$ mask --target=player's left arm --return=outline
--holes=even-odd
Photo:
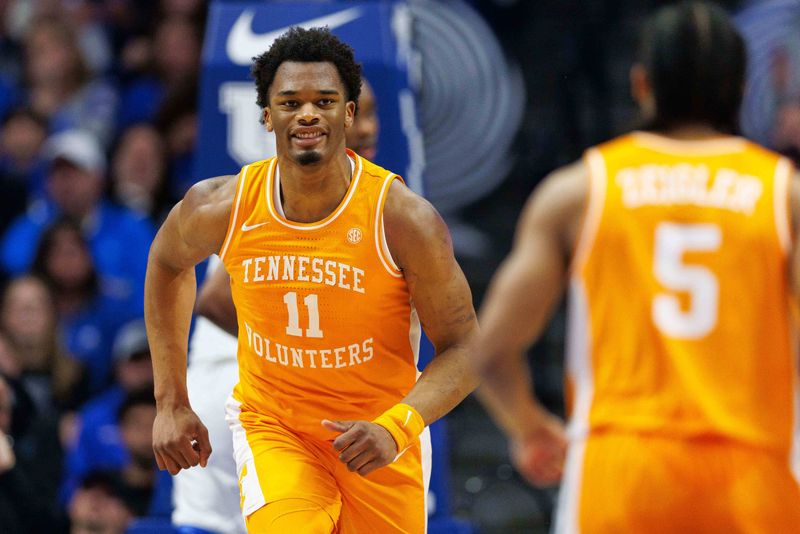
[[[324,421],[326,428],[343,433],[332,442],[341,460],[352,471],[365,475],[394,461],[398,455],[413,444],[424,427],[443,416],[465,398],[478,384],[468,360],[467,348],[478,327],[469,285],[454,257],[449,233],[445,224],[432,205],[396,181],[390,187],[384,211],[384,224],[387,242],[394,261],[402,270],[423,328],[436,349],[436,357],[427,366],[407,396],[373,421]]]
[[[423,329],[435,348],[435,357],[426,367],[410,392],[401,402],[416,409],[426,426],[445,415],[466,397],[477,385],[477,375],[473,373],[467,353],[468,345],[478,326],[470,289],[463,273],[454,256],[450,234],[443,220],[433,206],[396,180],[390,187],[384,212],[386,239],[393,258],[403,273]]]

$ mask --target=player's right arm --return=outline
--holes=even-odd
[[[154,239],[149,253],[145,289],[145,318],[152,357],[157,415],[153,430],[153,444],[158,466],[174,475],[182,468],[188,468],[199,463],[204,466],[211,451],[207,431],[189,405],[186,383],[186,369],[189,327],[196,294],[195,265],[221,248],[226,233],[235,187],[235,177],[227,176],[203,181],[192,187],[181,202],[174,207]]]
[[[511,253],[494,276],[479,316],[481,328],[471,355],[482,380],[478,396],[492,417],[510,438],[514,462],[523,475],[536,484],[551,484],[560,478],[566,443],[563,426],[559,420],[544,409],[534,397],[529,371],[524,358],[525,351],[543,331],[564,290],[587,199],[588,181],[584,164],[577,163],[554,172],[538,187],[525,207],[519,223]]]

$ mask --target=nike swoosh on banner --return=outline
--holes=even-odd
[[[244,223],[242,224],[241,229],[242,232],[247,232],[254,229],[265,225],[269,223],[265,222],[261,222],[263,223],[259,223],[252,225],[248,225]]]
[[[262,34],[255,34],[252,29],[252,22],[256,12],[252,10],[246,10],[239,16],[230,31],[226,45],[226,51],[232,62],[238,65],[250,65],[253,57],[266,51],[279,36],[295,26],[305,29],[326,26],[331,29],[344,25],[362,16],[362,8],[354,7],[345,10],[288,26]]]

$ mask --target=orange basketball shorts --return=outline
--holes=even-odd
[[[800,488],[792,473],[788,455],[777,454],[716,438],[679,439],[611,432],[593,434],[587,439],[573,445],[568,455],[556,519],[556,532],[593,534],[610,533],[759,533],[800,532]]]
[[[228,422],[233,434],[234,452],[239,479],[242,512],[245,519],[265,505],[283,500],[287,502],[308,501],[328,514],[337,534],[376,533],[398,533],[419,534],[425,532],[427,524],[426,497],[430,473],[430,440],[427,428],[415,445],[406,450],[394,463],[379,469],[364,477],[349,471],[329,442],[293,432],[269,416],[241,411],[239,402],[231,397],[226,406]]]

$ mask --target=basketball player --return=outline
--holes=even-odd
[[[185,391],[186,339],[195,290],[193,265],[217,251],[230,277],[239,331],[239,381],[228,404],[243,510],[249,532],[424,532],[426,520],[425,503],[429,440],[424,427],[448,412],[475,386],[466,361],[467,339],[477,328],[468,287],[454,258],[446,227],[430,204],[406,189],[398,177],[345,149],[345,131],[352,123],[360,86],[360,70],[349,48],[324,29],[294,29],[284,35],[256,60],[253,70],[265,126],[276,134],[277,157],[245,166],[238,176],[209,179],[192,188],[167,218],[151,248],[145,298],[146,318],[152,346],[158,415],[153,430],[158,465],[174,474],[195,464],[206,465],[210,452],[207,431],[192,410]],[[438,351],[435,360],[419,375],[415,363],[421,322]]]
[[[554,484],[561,478],[565,447],[569,443],[556,522],[557,532],[619,533],[734,532],[800,532],[800,492],[790,466],[797,371],[790,303],[798,279],[797,244],[800,216],[800,187],[788,160],[735,135],[745,73],[745,45],[725,12],[709,3],[690,2],[661,8],[646,25],[639,62],[631,71],[632,89],[648,127],[588,150],[583,160],[553,172],[533,195],[522,215],[512,253],[496,276],[482,310],[480,338],[473,352],[485,381],[480,397],[511,440],[512,456],[519,470],[534,484]],[[522,356],[525,347],[540,334],[567,283],[570,289],[568,364],[572,397],[569,430],[532,398],[530,381]]]
[[[230,288],[230,278],[216,255],[209,258],[208,277],[198,292],[195,311],[198,315],[189,346],[189,365],[187,373],[187,386],[190,404],[207,428],[211,445],[216,453],[208,459],[205,469],[181,470],[174,479],[173,492],[174,509],[172,519],[180,534],[229,533],[244,532],[245,528],[239,505],[236,467],[233,456],[231,432],[224,419],[224,404],[238,380],[238,366],[236,358],[238,326]],[[366,79],[362,78],[358,107],[352,126],[345,131],[346,146],[371,161],[375,157],[379,128],[374,92]]]

